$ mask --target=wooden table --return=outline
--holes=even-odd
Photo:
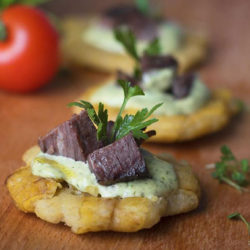
[[[106,75],[86,70],[79,70],[71,75],[61,75],[56,78],[51,85],[34,94],[20,95],[0,92],[0,183],[1,187],[0,204],[0,249],[90,249],[216,249],[250,249],[247,232],[244,224],[239,221],[228,221],[227,215],[238,210],[250,221],[250,197],[249,193],[240,194],[229,186],[221,184],[210,177],[210,172],[205,168],[205,164],[216,161],[219,157],[219,149],[222,144],[226,144],[230,146],[239,158],[249,158],[250,142],[250,117],[248,112],[242,117],[238,117],[223,131],[192,142],[171,145],[157,144],[144,145],[155,153],[170,152],[179,159],[185,159],[192,163],[194,172],[199,177],[202,189],[202,199],[198,209],[190,213],[162,219],[160,223],[151,229],[129,234],[108,232],[96,233],[90,233],[81,236],[72,234],[68,228],[61,224],[55,225],[44,222],[32,215],[23,213],[17,210],[9,196],[4,184],[6,177],[22,164],[21,157],[24,151],[35,143],[38,137],[61,122],[69,118],[71,112],[65,105],[74,99],[87,87],[98,82]],[[250,86],[250,34],[249,29],[250,1],[238,1],[194,0],[190,1],[178,0],[161,1],[167,16],[184,24],[191,29],[202,30],[208,34],[212,45],[211,55],[207,63],[201,70],[202,77],[210,87],[225,86],[231,88],[234,93],[249,104]],[[85,13],[90,11],[103,9],[116,0],[100,1],[96,0],[88,1],[78,1],[56,0],[45,6],[60,15],[67,13]]]

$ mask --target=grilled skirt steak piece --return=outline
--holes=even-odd
[[[188,96],[191,90],[194,80],[195,77],[193,73],[188,73],[181,76],[176,77],[173,82],[172,87],[172,93],[176,99],[180,99]]]
[[[121,5],[111,8],[105,12],[103,16],[103,20],[107,21],[108,18],[110,22],[112,28],[115,28],[120,26],[125,25],[130,28],[138,39],[151,40],[158,36],[158,32],[157,25],[159,21],[149,16],[144,14],[135,7],[134,6],[126,5]]]
[[[150,55],[144,54],[141,59],[141,67],[143,72],[145,72],[156,69],[161,69],[173,67],[173,68],[177,69],[178,65],[178,63],[174,57],[167,55],[162,56],[158,55]]]
[[[149,177],[145,162],[140,151],[132,134],[129,134],[117,141],[109,145],[102,148],[98,149],[88,155],[88,162],[90,170],[94,173],[98,182],[103,185],[110,185],[119,182],[135,180],[135,179]]]
[[[39,138],[38,143],[40,147],[42,152],[54,155],[58,155],[67,157],[72,158],[77,161],[86,161],[88,154],[99,148],[103,146],[102,142],[97,141],[96,129],[89,117],[86,111],[81,111],[80,115],[73,115],[71,119],[63,123],[49,132],[46,136]]]
[[[114,126],[114,121],[110,120],[109,122],[108,120],[107,127],[107,135],[108,139],[111,139],[113,126]]]

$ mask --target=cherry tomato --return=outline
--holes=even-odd
[[[2,18],[0,17],[6,29],[7,34],[6,39],[0,41],[0,88],[11,91],[22,92],[27,92],[35,90],[49,82],[58,70],[59,64],[59,38],[56,31],[42,12],[36,8],[20,5],[14,5],[3,11]]]

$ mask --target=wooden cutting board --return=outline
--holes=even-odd
[[[106,75],[85,69],[79,69],[70,75],[60,74],[51,85],[34,94],[20,95],[0,92],[0,191],[0,249],[8,250],[15,249],[120,249],[237,249],[250,249],[249,238],[244,224],[239,221],[228,221],[227,215],[236,211],[240,212],[250,221],[250,193],[241,194],[227,185],[220,184],[210,176],[210,171],[204,168],[207,163],[215,162],[220,157],[219,149],[221,145],[226,144],[230,146],[239,158],[250,158],[250,114],[246,113],[240,117],[236,117],[226,129],[213,135],[191,142],[171,145],[157,144],[148,144],[144,146],[155,153],[169,152],[179,159],[188,160],[193,166],[193,170],[200,180],[202,191],[202,198],[199,208],[191,213],[165,218],[158,224],[151,229],[141,231],[137,233],[115,233],[111,232],[91,233],[83,235],[75,235],[63,224],[55,225],[44,222],[30,214],[25,214],[17,210],[9,196],[4,183],[7,176],[22,165],[21,156],[25,150],[36,143],[38,136],[43,135],[49,130],[61,122],[69,118],[71,113],[66,104],[75,99],[84,89],[104,79]],[[189,27],[205,31],[209,36],[212,45],[211,56],[207,63],[201,70],[201,75],[210,87],[226,86],[249,105],[250,87],[250,38],[249,27],[250,1],[239,1],[173,0],[171,1],[159,1],[165,9],[166,16],[172,18]],[[86,12],[104,8],[117,1],[74,1],[59,0],[50,3],[47,7],[59,14],[70,12]]]

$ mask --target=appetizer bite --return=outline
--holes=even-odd
[[[81,97],[81,99],[89,100],[95,106],[102,101],[108,108],[111,119],[115,118],[119,110],[121,103],[123,93],[122,89],[117,83],[117,79],[123,79],[131,82],[133,86],[140,86],[145,93],[145,97],[137,96],[126,106],[125,112],[134,114],[139,109],[153,105],[159,102],[163,104],[154,113],[154,117],[158,118],[159,122],[153,124],[151,128],[157,131],[157,135],[149,140],[160,142],[170,142],[190,140],[219,130],[228,124],[232,116],[239,111],[238,105],[236,100],[232,98],[230,91],[224,89],[210,90],[201,79],[199,75],[191,72],[182,74],[178,73],[179,63],[175,58],[169,55],[160,55],[161,47],[157,38],[146,47],[141,58],[136,48],[136,39],[132,31],[125,27],[115,29],[114,35],[119,42],[123,45],[125,49],[136,62],[132,75],[124,72],[120,71],[105,82],[90,88],[85,91]],[[81,110],[75,107],[73,111],[77,113]]]
[[[43,220],[53,223],[63,222],[70,227],[74,233],[85,233],[91,231],[99,231],[108,230],[126,232],[134,232],[146,228],[150,228],[159,221],[161,217],[187,212],[198,207],[200,192],[199,185],[188,164],[179,163],[173,159],[162,160],[140,147],[141,143],[149,137],[155,134],[155,131],[148,131],[147,127],[156,122],[156,118],[150,118],[151,114],[159,108],[161,104],[156,105],[150,110],[145,108],[133,115],[121,116],[128,101],[131,97],[145,94],[138,86],[132,87],[128,82],[120,80],[124,93],[124,100],[117,118],[113,121],[108,120],[108,112],[100,102],[97,113],[91,104],[85,101],[76,102],[71,104],[84,108],[78,115],[73,115],[71,119],[54,128],[46,135],[39,138],[38,146],[33,147],[24,154],[24,159],[26,166],[15,171],[7,180],[7,187],[18,208],[23,211],[34,213]]]
[[[114,72],[118,69],[128,73],[132,72],[135,62],[134,60],[115,39],[112,32],[114,28],[125,26],[131,29],[138,39],[137,48],[140,55],[148,45],[157,37],[162,48],[161,54],[170,54],[176,57],[179,62],[179,69],[181,72],[186,71],[205,60],[207,55],[207,41],[203,36],[190,32],[161,16],[156,14],[153,9],[146,0],[142,1],[135,1],[135,5],[127,5],[121,4],[110,8],[100,15],[78,18],[74,17],[66,19],[63,23],[64,37],[62,44],[63,51],[66,59],[74,63],[91,67],[108,72]]]

